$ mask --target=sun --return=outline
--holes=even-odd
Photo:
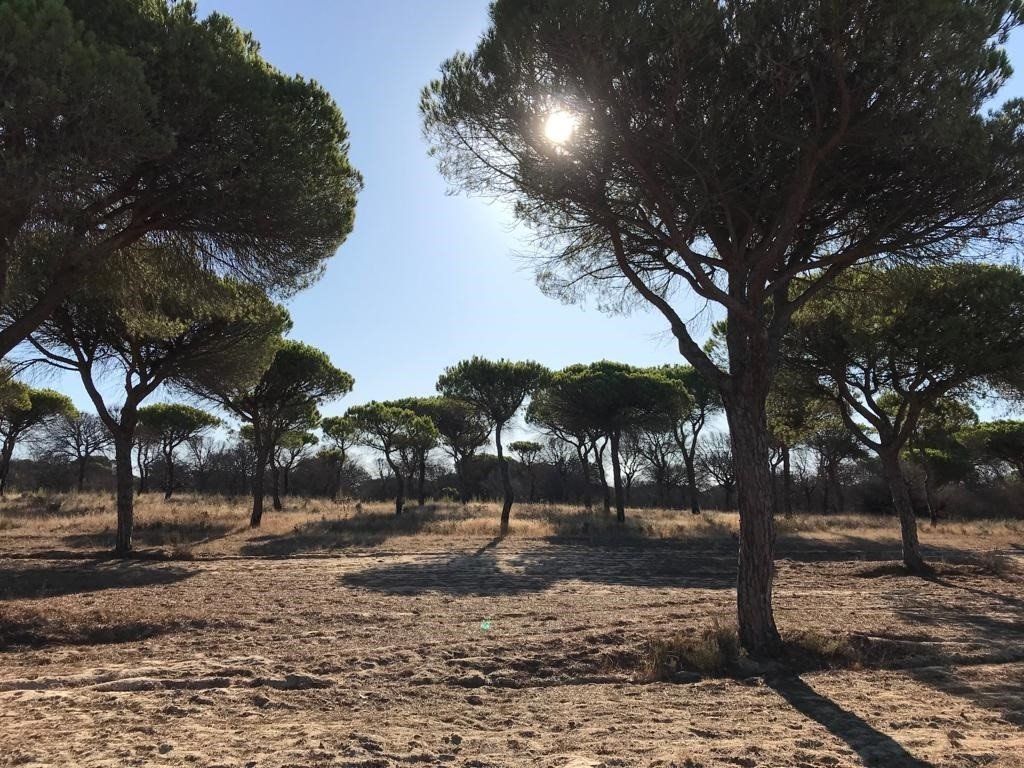
[[[544,126],[544,136],[555,145],[563,145],[571,139],[579,121],[573,113],[557,108],[546,116]]]

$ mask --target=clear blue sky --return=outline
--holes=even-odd
[[[357,380],[354,393],[324,409],[329,414],[366,400],[432,393],[437,376],[445,366],[472,355],[536,360],[553,367],[605,358],[643,365],[681,361],[661,317],[642,310],[628,317],[603,315],[594,308],[567,306],[540,294],[527,263],[517,256],[531,250],[527,233],[514,229],[506,210],[482,200],[448,195],[421,136],[418,102],[420,89],[436,74],[441,61],[459,49],[471,49],[486,27],[488,0],[199,0],[200,12],[223,11],[260,41],[264,56],[279,69],[317,80],[331,92],[344,114],[351,132],[351,157],[367,183],[358,201],[355,230],[330,263],[322,281],[289,303],[294,322],[293,337],[320,347]],[[63,376],[53,383],[71,394],[82,408],[92,408],[75,378]],[[1024,42],[1018,35],[1012,56],[1024,71]],[[1024,78],[1017,76],[1006,94],[1024,92]],[[695,327],[698,336],[706,333],[709,317]]]
[[[447,195],[445,182],[426,153],[418,110],[419,91],[436,73],[444,57],[474,45],[486,26],[487,0],[296,0],[203,0],[200,11],[219,10],[258,38],[266,58],[281,70],[315,78],[331,92],[349,123],[352,161],[365,177],[365,188],[358,200],[355,230],[330,263],[321,282],[292,301],[293,336],[324,349],[335,363],[356,377],[354,393],[325,410],[338,410],[360,401],[433,393],[436,378],[445,366],[472,355],[538,360],[552,367],[607,357],[645,365],[674,360],[675,352],[660,321],[649,313],[623,319],[564,305],[541,294],[526,263],[519,256],[530,246],[525,232],[514,232],[507,211],[483,200]]]

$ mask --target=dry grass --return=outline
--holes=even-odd
[[[689,673],[699,673],[709,675],[721,675],[733,670],[740,659],[741,652],[736,631],[734,627],[715,618],[710,627],[698,632],[668,636],[651,640],[641,661],[641,678],[653,681],[688,681]]]
[[[248,529],[248,500],[186,494],[165,501],[160,494],[145,494],[137,498],[135,540],[139,550],[158,550],[166,557],[183,560],[223,554],[280,555],[377,545],[385,541],[495,538],[500,534],[497,503],[442,503],[408,507],[405,515],[396,518],[390,502],[336,503],[322,499],[289,499],[283,512],[267,509],[261,529]],[[731,545],[738,533],[738,516],[732,512],[706,511],[699,515],[669,509],[629,509],[625,527],[601,511],[546,504],[519,504],[512,510],[511,537],[605,546],[630,546],[692,540]],[[114,501],[104,493],[53,495],[24,494],[0,500],[0,549],[8,551],[43,549],[98,551],[111,547],[114,531]],[[853,552],[878,545],[897,546],[900,538],[895,520],[888,517],[846,514],[833,516],[799,515],[778,520],[779,541]],[[999,552],[1018,545],[1024,536],[1024,521],[1005,519],[969,521],[945,520],[934,526],[921,526],[921,537],[926,546],[959,548],[968,539],[976,553],[974,560],[991,572],[1009,576],[1017,572],[1017,565]]]
[[[940,664],[947,661],[939,651],[915,641],[896,640],[856,633],[826,632],[814,629],[792,629],[783,633],[784,650],[780,658],[762,663],[747,656],[740,646],[736,629],[729,619],[715,617],[709,626],[701,630],[690,628],[686,631],[649,640],[638,658],[632,660],[638,679],[653,682],[691,682],[702,677],[730,677],[734,678],[786,676],[821,670],[880,670]]]

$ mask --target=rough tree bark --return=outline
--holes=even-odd
[[[126,428],[122,415],[121,428],[114,433],[116,477],[116,498],[117,528],[115,546],[115,554],[125,556],[131,553],[133,532],[134,475],[132,469],[132,454],[134,427]]]
[[[752,366],[743,371],[743,361],[732,361],[733,375],[731,385],[723,392],[734,458],[740,522],[737,591],[737,616],[741,644],[753,655],[775,656],[781,651],[782,644],[772,611],[772,589],[774,574],[775,525],[772,510],[772,480],[769,462],[770,439],[765,408],[769,385],[766,366]]]
[[[904,565],[910,573],[923,574],[930,571],[921,554],[916,521],[908,486],[904,475],[898,449],[885,448],[879,451],[883,474],[889,488],[895,510],[900,522]]]

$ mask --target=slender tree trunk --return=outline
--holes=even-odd
[[[576,448],[580,464],[583,483],[583,499],[585,510],[592,510],[592,493],[589,466],[589,461],[586,453],[581,446],[577,446]]]
[[[919,455],[922,469],[924,475],[923,482],[925,494],[925,499],[931,527],[935,527],[938,522],[938,510],[934,490],[933,474],[930,470],[928,459],[925,451],[921,450]]]
[[[775,530],[771,498],[772,483],[769,465],[769,435],[765,410],[767,386],[757,387],[748,372],[745,380],[734,373],[735,390],[727,396],[727,414],[735,465],[740,519],[737,594],[737,617],[741,644],[752,655],[776,655],[781,649],[781,639],[775,623],[772,607],[772,589],[774,574],[774,558]]]
[[[290,472],[291,464],[285,464],[282,471],[282,479],[283,483],[282,488],[282,495],[287,498],[290,494]]]
[[[778,475],[778,466],[770,457],[769,464],[769,469],[771,480],[772,514],[777,517],[780,510],[780,505]]]
[[[501,515],[500,532],[501,537],[508,536],[511,510],[514,502],[514,497],[508,464],[504,456],[501,435],[504,424],[496,424],[495,429],[495,436],[496,448],[503,491],[503,503]]]
[[[265,474],[269,458],[269,452],[257,444],[255,454],[254,470],[251,483],[253,500],[253,504],[250,522],[250,528],[259,528],[262,520],[264,504],[265,482]]]
[[[338,499],[341,491],[343,481],[342,476],[344,464],[344,458],[343,456],[338,459],[337,468],[335,472],[331,489],[331,498],[335,503]]]
[[[616,517],[618,523],[623,524],[625,521],[625,507],[619,451],[620,437],[619,433],[614,429],[610,436],[610,443]]]
[[[425,504],[425,470],[426,468],[425,453],[422,453],[419,458],[418,471],[418,505],[422,508]]]
[[[826,461],[819,463],[819,476],[823,479],[822,488],[822,506],[821,511],[823,515],[827,515],[830,511],[831,497],[831,474]]]
[[[126,556],[131,552],[133,544],[132,540],[133,532],[134,478],[132,464],[133,429],[114,434],[116,478],[116,503],[117,525],[115,552],[118,556]]]
[[[405,478],[398,466],[394,464],[389,455],[387,458],[388,463],[391,468],[396,481],[395,512],[396,516],[400,516],[404,513],[405,493]]]
[[[281,511],[283,507],[281,500],[280,486],[281,474],[279,464],[271,457],[270,463],[272,488],[272,503],[274,511]]]
[[[604,448],[598,449],[596,439],[593,444],[595,456],[595,464],[598,470],[598,475],[602,485],[603,495],[603,510],[606,515],[610,515],[612,506],[611,501],[611,493],[609,485],[607,481],[607,474],[603,459]]]
[[[784,445],[783,450],[783,508],[785,517],[790,518],[793,514],[792,491],[791,456],[790,447]]]
[[[688,495],[690,503],[691,513],[698,516],[701,512],[699,496],[699,492],[697,487],[695,465],[695,457],[688,451],[684,449],[683,454],[687,479]]]
[[[165,480],[164,497],[166,501],[172,497],[174,483],[174,471],[173,452],[168,452],[164,451],[165,471]]]
[[[900,521],[904,564],[909,572],[917,574],[926,573],[930,571],[921,554],[916,520],[909,491],[900,461],[898,449],[886,448],[879,452],[883,474],[889,487],[894,507]]]

